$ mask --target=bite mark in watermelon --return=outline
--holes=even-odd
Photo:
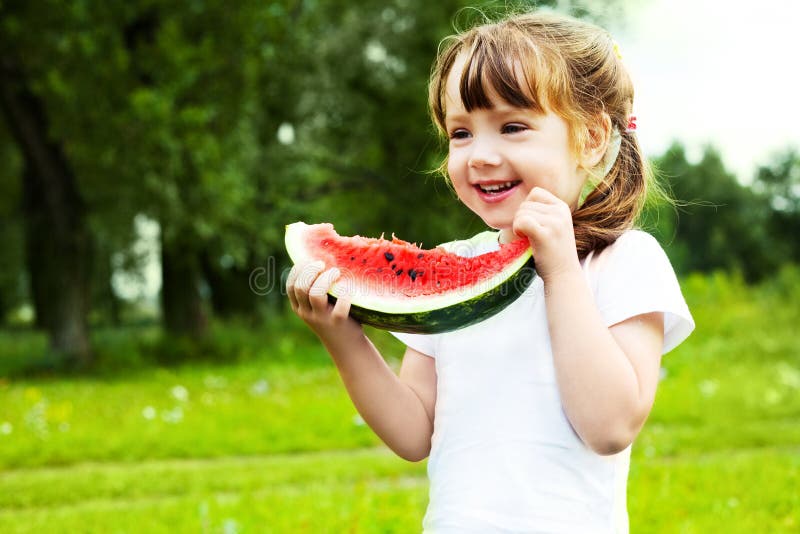
[[[286,227],[286,248],[294,264],[322,260],[326,269],[337,267],[341,273],[339,280],[331,287],[329,298],[333,301],[345,291],[352,297],[351,316],[362,323],[388,330],[416,333],[437,333],[451,331],[477,323],[501,311],[523,293],[535,277],[534,264],[527,238],[498,246],[499,250],[472,257],[466,257],[448,249],[447,245],[427,250],[394,237],[390,240],[355,236],[351,237],[339,236],[329,223],[309,225],[298,221]],[[485,240],[497,240],[497,233],[486,232],[460,244],[478,245]]]

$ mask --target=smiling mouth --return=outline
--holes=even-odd
[[[516,180],[518,181],[509,181],[501,183],[489,184],[477,184],[474,186],[482,192],[486,194],[497,194],[502,193],[511,189],[518,185],[522,181]]]

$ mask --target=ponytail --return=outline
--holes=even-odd
[[[577,252],[581,259],[593,250],[599,251],[611,244],[624,232],[632,228],[643,207],[645,199],[650,188],[651,174],[648,164],[642,156],[635,133],[620,129],[621,140],[619,153],[614,164],[609,172],[589,194],[573,215],[573,222]]]

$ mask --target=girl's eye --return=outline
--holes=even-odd
[[[525,125],[518,123],[510,123],[512,124],[507,124],[502,127],[502,133],[512,134],[517,133],[524,131],[528,129]]]
[[[453,139],[462,139],[467,138],[471,135],[470,134],[466,129],[460,128],[462,129],[457,129],[451,132],[450,134],[450,138]]]

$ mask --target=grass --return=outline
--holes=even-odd
[[[14,373],[26,355],[43,350],[43,341],[31,332],[0,333],[0,473],[0,532],[418,532],[427,501],[425,463],[412,464],[391,456],[357,416],[328,357],[295,320],[258,332],[230,325],[216,329],[202,359],[170,366],[156,365],[149,355],[165,348],[150,329],[98,332],[101,364],[96,371],[79,375],[22,377]],[[653,413],[634,447],[628,494],[632,533],[793,532],[800,530],[800,369],[800,341],[795,334],[800,298],[800,272],[789,268],[765,286],[747,287],[737,276],[721,275],[685,278],[683,286],[698,325],[695,335],[663,360],[664,372]],[[402,347],[384,333],[372,332],[394,367]],[[123,354],[115,364],[113,353]]]

